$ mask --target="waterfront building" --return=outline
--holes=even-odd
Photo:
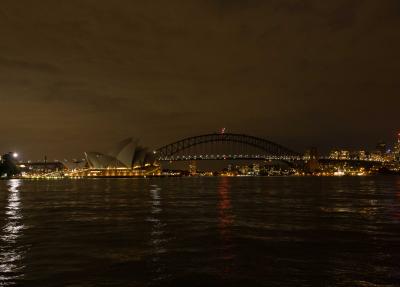
[[[189,170],[190,176],[191,174],[193,176],[197,174],[197,167],[196,160],[191,160],[193,161],[190,161],[189,166]]]
[[[363,161],[368,160],[368,153],[366,151],[362,150],[358,150],[356,151],[352,151],[350,154],[350,159],[353,160],[359,160]]]
[[[393,152],[394,158],[396,161],[400,161],[400,132],[397,136],[397,141],[394,146]]]
[[[387,151],[387,146],[385,142],[381,141],[376,145],[376,152],[380,153],[381,155],[385,155]]]
[[[372,161],[383,162],[385,158],[384,156],[386,156],[379,151],[373,151],[375,152],[371,152],[369,159]]]
[[[61,162],[57,161],[51,162],[44,161],[42,162],[27,162],[19,163],[18,166],[21,172],[23,177],[38,177],[57,173],[59,174],[63,174],[67,169],[67,167]]]
[[[360,160],[367,160],[368,158],[367,152],[363,150],[361,150],[357,152],[357,159]]]
[[[108,154],[104,154],[97,152],[85,152],[85,157],[89,168],[96,169],[120,169],[126,168],[130,169],[135,168],[139,168],[146,164],[150,164],[154,163],[154,158],[152,153],[147,151],[147,148],[143,147],[138,144],[139,141],[132,138],[129,138],[122,141],[115,146]]]
[[[245,166],[241,166],[239,169],[239,171],[241,175],[247,175],[249,173],[249,169],[250,170],[248,165],[243,165]]]
[[[330,151],[329,158],[332,159],[337,159],[335,160],[339,159],[340,152],[338,151],[340,150],[335,150],[337,149]]]
[[[341,150],[339,155],[339,159],[342,160],[349,160],[350,158],[350,152],[347,150]]]
[[[260,173],[260,165],[256,163],[254,163],[252,168],[254,175],[259,175]]]
[[[330,159],[341,160],[349,160],[350,158],[350,151],[346,150],[341,150],[335,149],[330,152],[329,157]]]
[[[97,152],[85,152],[86,164],[86,169],[76,170],[70,173],[69,176],[88,177],[126,177],[150,175],[157,175],[160,171],[160,167],[155,163],[155,159],[153,153],[148,151],[146,147],[139,145],[139,140],[131,138],[128,138],[117,144],[109,153],[105,154]]]

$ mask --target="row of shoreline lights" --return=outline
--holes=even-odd
[[[241,155],[221,155],[217,154],[219,155],[187,155],[189,156],[182,155],[162,157],[161,159],[188,159],[199,158],[197,159],[208,158],[259,158],[278,159],[300,159],[305,157],[303,156],[277,156],[257,155],[247,155],[249,154],[244,155],[240,154]]]

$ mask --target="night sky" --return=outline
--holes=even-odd
[[[2,122],[0,126],[0,151],[18,150],[25,159],[37,159],[47,154],[50,159],[80,157],[85,150],[107,151],[113,143],[130,136],[137,137],[151,149],[188,136],[214,132],[225,126],[228,132],[244,133],[266,138],[299,151],[311,146],[317,146],[324,151],[334,147],[373,148],[380,139],[393,142],[400,125],[399,119],[400,93],[400,0],[331,0],[299,1],[293,0],[249,1],[227,0],[169,1],[93,0],[1,0],[0,12],[0,93]]]

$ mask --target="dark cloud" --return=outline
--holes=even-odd
[[[400,6],[397,0],[314,1],[310,0],[232,1],[126,1],[85,0],[57,1],[20,1],[4,0],[0,8],[0,98],[2,106],[2,117],[6,122],[0,128],[2,135],[1,150],[18,148],[31,157],[38,157],[45,153],[56,156],[75,156],[88,149],[106,150],[110,143],[131,135],[141,137],[146,144],[153,147],[190,135],[218,130],[223,125],[231,131],[244,132],[265,137],[300,150],[310,145],[318,145],[325,149],[335,146],[372,146],[380,139],[391,140],[398,127],[399,86],[397,76],[400,71]]]
[[[47,63],[41,63],[33,61],[16,60],[12,59],[2,58],[0,56],[0,67],[4,70],[8,70],[12,69],[16,70],[20,72],[25,70],[30,71],[32,71],[40,73],[58,73],[59,69],[55,66]]]

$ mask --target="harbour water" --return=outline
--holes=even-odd
[[[183,178],[56,180],[52,181],[6,180],[0,181],[0,286],[277,286],[400,286],[400,177],[355,177],[327,178],[311,177]]]

